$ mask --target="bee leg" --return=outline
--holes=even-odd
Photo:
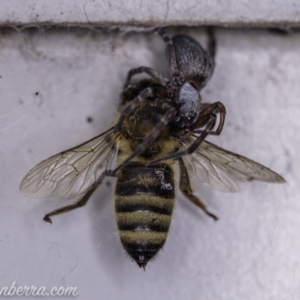
[[[179,159],[180,173],[180,181],[179,183],[180,189],[186,198],[189,200],[205,212],[208,216],[212,218],[216,221],[218,220],[218,217],[207,210],[206,205],[198,198],[192,193],[192,190],[190,184],[189,176],[185,165],[182,159],[182,158]]]
[[[207,136],[212,131],[215,126],[217,117],[214,113],[209,116],[209,120],[206,127],[197,138],[193,144],[185,150],[172,153],[156,160],[154,160],[146,164],[146,166],[154,165],[155,164],[161,161],[165,160],[174,159],[178,159],[182,157],[183,156],[191,154],[195,151],[204,140]]]
[[[87,192],[86,194],[73,204],[57,209],[45,215],[43,219],[46,222],[52,223],[51,217],[55,215],[62,214],[81,207],[85,205],[88,201],[90,197],[97,187],[95,187]]]
[[[210,56],[214,63],[215,63],[216,47],[216,41],[214,33],[214,31],[213,27],[210,26],[206,28],[206,30],[208,38],[208,42],[207,49]]]
[[[62,214],[81,207],[85,205],[88,201],[90,197],[96,189],[102,182],[106,177],[110,175],[110,171],[109,170],[105,170],[98,178],[97,180],[83,196],[77,197],[76,202],[70,205],[65,206],[55,210],[45,215],[43,219],[46,222],[52,223],[51,217],[55,215]]]
[[[139,155],[144,152],[146,148],[154,142],[158,137],[161,132],[175,116],[177,114],[177,110],[174,108],[170,108],[160,120],[153,129],[144,139],[140,145],[133,151],[131,155],[130,155],[118,166],[113,170],[107,170],[106,173],[107,176],[115,176],[118,171],[126,165],[135,157]]]
[[[136,68],[130,70],[128,73],[125,85],[127,85],[130,81],[131,77],[137,74],[144,73],[148,74],[150,76],[156,80],[159,83],[164,86],[166,86],[166,85],[169,81],[168,79],[158,72],[151,68],[143,66]]]

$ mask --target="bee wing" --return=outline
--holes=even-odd
[[[69,198],[76,198],[86,193],[93,188],[95,190],[95,185],[100,176],[107,167],[111,161],[118,148],[116,145],[117,138],[111,129],[102,134],[80,145],[55,155],[45,160],[33,168],[25,177],[21,183],[20,190],[23,195],[36,198],[56,198],[60,197]]]
[[[189,164],[200,180],[206,185],[218,190],[229,192],[235,192],[239,191],[239,185],[237,184],[237,180],[242,181],[259,180],[269,182],[283,183],[285,182],[284,178],[268,168],[252,160],[245,157],[221,148],[209,142],[204,141],[195,152],[191,155]]]

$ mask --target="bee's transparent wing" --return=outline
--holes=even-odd
[[[32,169],[25,177],[21,183],[20,190],[23,195],[36,198],[56,198],[60,197],[67,198],[77,198],[86,193],[95,186],[100,176],[107,168],[117,150],[117,139],[111,128],[110,130],[80,145],[55,155],[45,160]]]
[[[186,160],[189,167],[198,177],[204,184],[220,191],[233,192],[239,191],[239,186],[236,180],[243,181],[258,180],[262,181],[280,183],[285,182],[284,178],[268,168],[252,160],[221,148],[205,140],[191,156],[187,156]]]

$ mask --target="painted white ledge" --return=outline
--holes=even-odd
[[[236,0],[226,1],[212,0],[208,1],[204,0],[163,0],[152,2],[153,1],[131,0],[112,0],[108,1],[98,0],[81,0],[77,1],[65,0],[56,1],[42,0],[2,0],[0,3],[0,26],[8,26],[49,25],[66,26],[91,25],[96,26],[155,26],[186,25],[190,26],[207,25],[232,26],[287,27],[292,27],[299,26],[300,22],[300,0]]]

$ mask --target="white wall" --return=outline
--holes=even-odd
[[[150,66],[167,74],[167,66],[164,59],[164,45],[158,36],[151,34],[128,34],[96,30],[43,30],[15,31],[11,29],[2,30],[0,41],[0,201],[0,228],[1,286],[10,286],[13,281],[20,285],[48,286],[77,286],[80,294],[77,299],[202,299],[209,300],[298,299],[300,282],[299,263],[300,244],[299,237],[300,220],[299,181],[300,113],[299,34],[278,35],[262,30],[234,30],[218,29],[216,33],[218,44],[216,72],[202,94],[204,102],[222,101],[227,109],[226,124],[221,136],[210,140],[223,147],[251,158],[273,169],[285,177],[289,184],[281,185],[253,182],[241,185],[241,193],[229,194],[213,191],[196,183],[198,193],[220,220],[215,223],[191,205],[179,194],[170,234],[164,249],[144,272],[128,259],[119,244],[114,218],[111,187],[104,185],[97,190],[86,207],[53,219],[52,227],[41,220],[44,214],[67,203],[58,199],[44,200],[25,198],[19,194],[18,187],[24,175],[36,164],[49,156],[92,138],[108,128],[114,115],[127,71],[131,68],[142,65]],[[201,29],[181,30],[204,42],[205,36]],[[91,124],[85,120],[89,115],[94,119]]]

